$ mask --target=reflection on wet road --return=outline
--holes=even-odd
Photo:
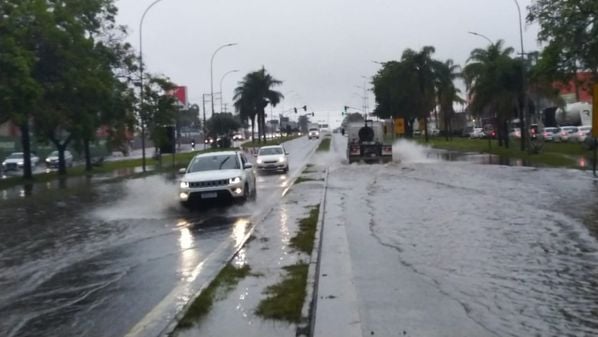
[[[268,175],[259,177],[258,201],[244,205],[210,209],[200,212],[187,212],[180,209],[176,199],[176,176],[154,176],[111,183],[94,184],[84,179],[60,189],[35,185],[31,196],[27,198],[7,194],[0,205],[0,316],[0,336],[123,336],[168,296],[175,296],[178,308],[198,289],[197,280],[213,266],[203,262],[224,245],[237,246],[251,228],[250,217],[278,200],[291,175]],[[299,138],[288,146],[292,168],[296,170],[305,163],[315,144]]]

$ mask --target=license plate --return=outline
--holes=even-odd
[[[214,192],[215,193],[202,193],[201,196],[202,199],[210,199],[217,198],[217,196],[218,194]]]

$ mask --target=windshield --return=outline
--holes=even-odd
[[[259,155],[274,155],[283,154],[283,152],[282,148],[264,148],[259,150]]]
[[[189,167],[188,172],[196,172],[207,171],[220,170],[239,169],[240,167],[239,162],[236,155],[213,155],[215,156],[203,157],[198,157],[194,159]]]
[[[315,128],[314,128],[310,128],[309,131],[312,132],[316,132],[320,130]]]
[[[59,155],[58,151],[54,151],[52,152],[47,156],[50,157],[58,157]]]
[[[23,153],[14,153],[10,155],[6,158],[9,159],[22,159],[24,157]]]

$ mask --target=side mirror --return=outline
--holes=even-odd
[[[180,169],[179,169],[178,173],[181,174],[185,174],[186,172],[186,168],[182,168]]]
[[[245,169],[252,169],[253,167],[254,166],[250,163],[245,163],[244,168]]]
[[[288,157],[289,153],[290,152],[285,152],[285,156],[286,154]]]

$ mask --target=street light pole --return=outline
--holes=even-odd
[[[140,73],[140,97],[139,114],[141,126],[141,134],[142,156],[142,169],[144,173],[146,170],[146,164],[145,141],[145,114],[143,110],[144,94],[144,80],[143,82],[144,74],[143,51],[143,23],[146,16],[150,9],[163,0],[155,0],[145,9],[142,15],[139,26],[139,51]]]
[[[514,0],[517,8],[519,21],[520,44],[521,50],[522,71],[521,75],[522,79],[523,103],[523,111],[521,114],[521,151],[524,151],[526,142],[529,138],[528,135],[527,122],[526,124],[527,118],[528,103],[527,96],[526,71],[525,53],[524,49],[523,34],[523,25],[522,20],[521,9],[519,4],[517,0]]]
[[[226,76],[231,73],[239,72],[239,70],[235,69],[236,70],[231,70],[227,72],[224,74],[223,75],[220,80],[220,94],[221,98],[220,103],[220,112],[224,111],[223,110],[223,91],[222,87],[223,81]]]
[[[214,101],[213,80],[213,61],[215,56],[218,52],[219,51],[224,48],[237,45],[237,43],[229,43],[223,45],[216,49],[212,55],[210,63],[210,81],[211,91],[210,95],[211,99],[211,107],[212,117],[214,114]]]
[[[493,45],[493,43],[491,39],[484,35],[479,33],[470,31],[469,33],[468,31],[469,34],[484,38],[485,39],[488,41],[490,45]]]

